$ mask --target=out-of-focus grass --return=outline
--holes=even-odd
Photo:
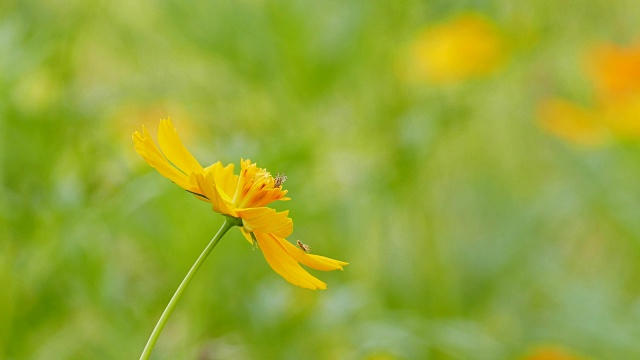
[[[592,91],[580,67],[582,53],[597,41],[625,43],[640,39],[639,5],[622,1],[457,2],[285,1],[206,2],[186,1],[49,1],[7,2],[0,8],[0,357],[10,359],[136,358],[175,287],[221,223],[221,217],[150,169],[132,150],[131,132],[169,116],[201,162],[252,160],[274,172],[286,172],[292,201],[277,206],[292,211],[295,234],[316,252],[351,262],[344,272],[320,274],[330,287],[322,293],[293,288],[271,271],[261,255],[235,231],[226,236],[197,275],[168,324],[154,352],[154,358],[251,359],[518,359],[539,346],[556,346],[597,359],[627,359],[640,357],[640,285],[640,152],[634,140],[586,150],[564,142],[538,128],[535,111],[542,98],[560,96],[588,103]],[[451,84],[435,84],[407,81],[404,66],[409,46],[423,29],[470,12],[491,20],[503,39],[506,59],[494,72]]]

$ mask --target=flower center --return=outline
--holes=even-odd
[[[286,181],[287,177],[283,174],[278,173],[275,178],[268,172],[264,169],[258,167],[247,160],[243,164],[235,194],[232,201],[236,208],[248,208],[265,206],[270,203],[277,200],[283,199],[287,191],[281,189],[282,184]]]

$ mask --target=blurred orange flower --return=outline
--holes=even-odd
[[[502,37],[497,28],[488,19],[476,14],[463,14],[445,23],[426,28],[417,35],[409,49],[409,64],[406,75],[411,80],[432,83],[455,83],[474,77],[488,74],[495,70],[504,58],[505,54]]]
[[[573,143],[580,145],[592,146],[605,144],[612,139],[640,139],[640,44],[624,48],[616,45],[608,44],[594,46],[586,55],[584,64],[596,94],[593,106],[584,108],[568,101],[557,99],[548,100],[541,103],[539,109],[539,122],[543,128],[553,134]]]
[[[586,358],[577,355],[559,346],[553,346],[549,345],[547,346],[540,346],[535,348],[526,355],[520,359],[524,360],[586,360]]]
[[[613,100],[622,97],[638,95],[640,92],[640,43],[627,47],[623,47],[613,44],[603,44],[595,46],[587,55],[585,66],[589,75],[591,78],[598,96],[601,101]]]
[[[551,99],[540,104],[539,109],[539,121],[542,128],[555,135],[577,144],[588,146],[600,145],[607,140],[607,132],[603,125],[597,121],[597,117],[589,110],[568,101],[561,99]]]

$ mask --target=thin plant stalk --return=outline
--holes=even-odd
[[[238,225],[237,219],[228,217],[225,216],[225,221],[219,230],[195,262],[181,283],[172,297],[158,321],[140,357],[140,360],[145,360],[149,358],[154,347],[168,319],[172,313],[178,301],[196,273],[210,253],[217,244],[231,227]]]

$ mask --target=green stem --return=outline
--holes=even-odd
[[[155,327],[140,357],[140,360],[144,360],[148,359],[168,319],[182,295],[196,273],[212,250],[231,227],[239,225],[238,219],[230,217],[225,217],[225,221],[217,233],[198,258],[189,271],[181,283],[166,307]]]

